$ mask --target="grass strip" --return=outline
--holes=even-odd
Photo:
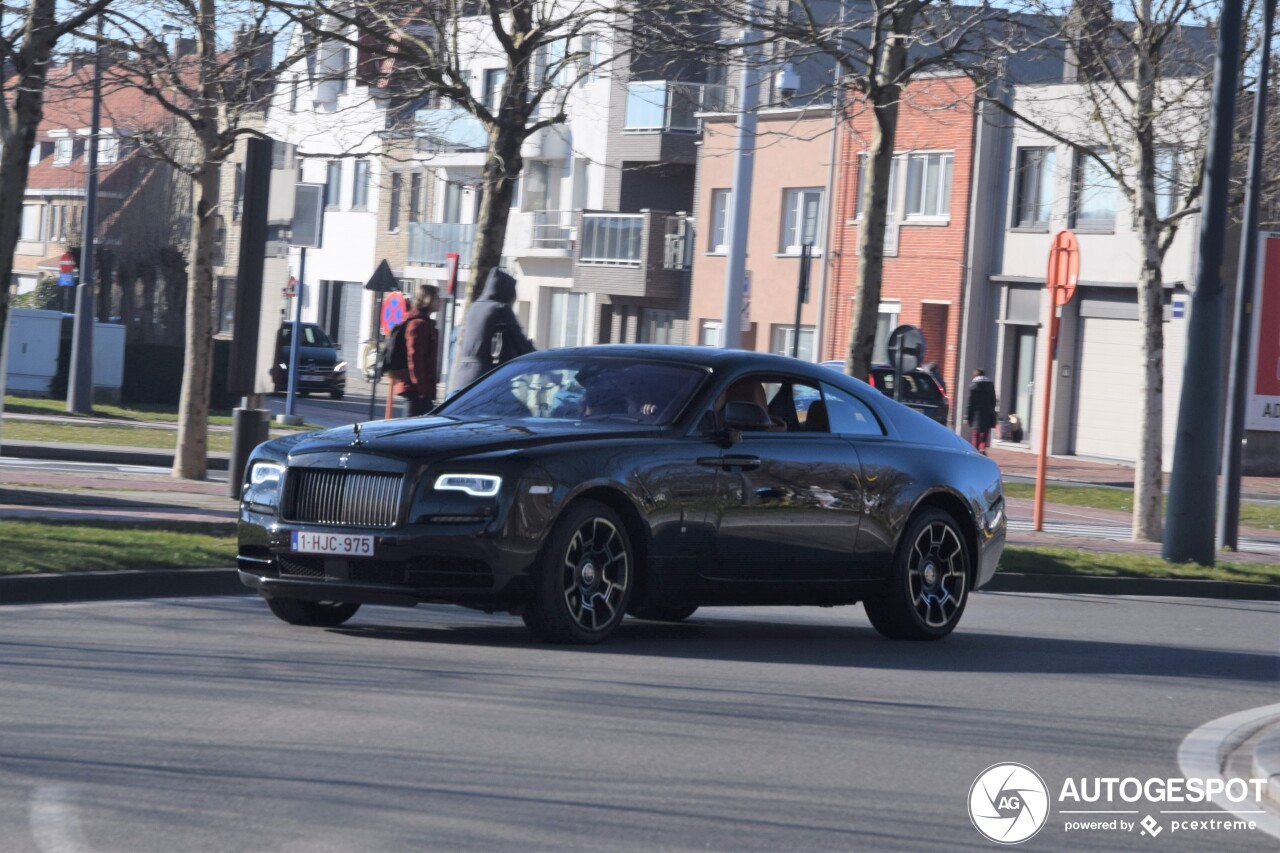
[[[177,407],[172,405],[160,405],[136,404],[128,407],[94,403],[92,415],[71,414],[66,411],[66,402],[61,400],[6,395],[4,405],[5,413],[45,415],[64,417],[88,417],[129,421],[148,421],[178,423]],[[232,425],[232,416],[228,410],[210,411],[209,424],[214,425]]]
[[[1028,547],[1011,545],[1006,547],[1000,563],[1000,571],[1012,573],[1207,580],[1280,584],[1280,565],[1231,562],[1218,562],[1211,568],[1192,563],[1170,563],[1157,556],[1144,554],[1127,554],[1080,550],[1057,547]]]
[[[1057,484],[1047,484],[1045,498],[1047,503],[1132,512],[1133,508],[1133,493],[1132,489],[1083,486],[1068,486]],[[1280,530],[1280,502],[1271,504],[1241,501],[1240,508],[1240,526],[1273,530]],[[1017,482],[1004,482],[1004,492],[1007,497],[1034,499],[1035,483]]]
[[[7,421],[2,428],[5,440],[34,441],[59,444],[86,444],[175,450],[177,441],[177,430],[123,425],[102,425],[53,422]],[[213,452],[230,452],[232,434],[227,432],[209,433],[208,449]]]
[[[203,524],[174,522],[140,523],[0,519],[0,551],[7,555],[0,565],[0,575],[52,572],[102,571],[232,567],[236,562],[235,524]]]

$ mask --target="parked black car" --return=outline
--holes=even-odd
[[[343,624],[364,603],[411,606],[421,602],[449,602],[483,610],[519,613],[536,636],[554,642],[596,643],[616,628],[626,613],[643,619],[678,620],[711,605],[864,605],[873,625],[889,638],[936,639],[949,634],[961,617],[969,592],[990,580],[1004,546],[1005,522],[999,469],[950,431],[847,376],[785,357],[696,347],[606,346],[532,353],[493,370],[429,415],[284,436],[257,447],[248,463],[240,512],[238,564],[242,581],[262,594],[277,617],[297,625]]]
[[[347,363],[339,358],[339,348],[329,337],[321,326],[310,323],[302,323],[298,358],[299,372],[296,390],[301,396],[313,392],[326,392],[334,399],[342,399],[345,393]],[[293,323],[283,323],[277,334],[277,356],[270,371],[275,393],[284,393],[288,390],[290,357]]]
[[[943,425],[947,424],[951,406],[949,397],[932,375],[920,368],[903,374],[903,390],[901,402]],[[890,397],[894,396],[894,368],[887,364],[873,364],[871,370],[871,385]],[[843,371],[844,362],[839,360],[823,361],[824,366]]]

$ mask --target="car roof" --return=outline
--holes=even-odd
[[[606,344],[541,351],[526,357],[550,354],[584,357],[617,357],[643,359],[701,366],[717,370],[735,369],[739,367],[748,367],[752,369],[788,371],[807,370],[818,367],[812,363],[785,356],[746,350],[728,350],[712,347],[684,345],[634,344]]]

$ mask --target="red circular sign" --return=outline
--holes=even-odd
[[[1050,250],[1046,283],[1050,289],[1054,306],[1063,306],[1072,300],[1078,281],[1080,260],[1080,252],[1076,237],[1071,230],[1062,230],[1055,236]]]
[[[384,298],[381,315],[381,329],[383,334],[387,334],[397,325],[403,321],[405,310],[405,298],[403,293],[398,291],[392,291],[387,293]]]
[[[59,266],[60,272],[65,273],[74,273],[76,270],[76,264],[73,255],[67,251],[60,259]]]

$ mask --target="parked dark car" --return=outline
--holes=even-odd
[[[949,397],[932,375],[920,368],[903,374],[903,390],[901,402],[939,423],[946,425],[949,416],[951,405]],[[887,364],[873,364],[871,371],[871,385],[890,397],[894,396],[894,368]],[[823,365],[840,371],[844,370],[844,362],[840,360],[823,361]]]
[[[347,363],[339,358],[339,348],[329,337],[321,326],[302,322],[298,358],[299,372],[296,390],[301,396],[314,392],[326,392],[334,399],[342,399],[345,393]],[[280,328],[277,337],[277,354],[270,373],[276,393],[284,393],[288,390],[290,357],[293,323],[283,323]]]
[[[842,605],[862,602],[876,630],[893,639],[938,639],[956,627],[970,592],[992,578],[1006,538],[1001,482],[998,466],[946,429],[855,380],[816,365],[772,355],[696,347],[606,346],[533,353],[502,365],[427,415],[280,437],[256,448],[247,467],[240,512],[238,564],[242,581],[262,594],[277,617],[297,625],[335,626],[352,617],[362,603],[409,606],[431,601],[520,614],[535,636],[551,642],[597,643],[615,629],[626,613],[642,619],[682,620],[701,607],[719,605]]]

